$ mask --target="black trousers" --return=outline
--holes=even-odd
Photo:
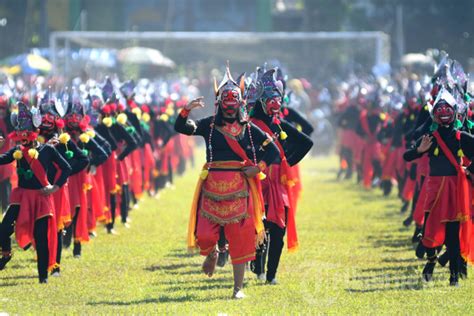
[[[129,186],[124,184],[122,187],[121,201],[120,205],[121,219],[122,223],[126,223],[128,215],[130,204],[130,193]]]
[[[110,204],[111,218],[111,222],[106,225],[109,230],[114,228],[115,219],[116,215],[116,194],[110,194]]]
[[[460,251],[460,247],[459,232],[460,226],[459,222],[447,222],[446,225],[446,231],[445,244],[449,251],[449,266],[451,277],[457,278],[459,274],[460,266],[462,263]],[[437,248],[427,248],[426,251],[428,258],[434,258],[436,255]]]
[[[72,220],[72,222],[65,230],[64,243],[66,248],[68,248],[70,245],[74,236],[74,240],[76,236],[76,227],[77,223],[78,215],[80,211],[80,207],[76,207],[75,212],[75,214]],[[63,238],[60,239],[63,240]],[[58,241],[59,243],[59,238]]]
[[[40,280],[47,278],[48,274],[49,249],[48,248],[48,218],[46,217],[36,220],[34,227],[34,237],[37,255],[37,267]],[[2,252],[11,252],[11,240],[10,236],[13,234],[15,226],[15,222],[18,216],[20,209],[20,205],[11,205],[7,210],[0,226],[0,245],[2,249]]]
[[[1,205],[2,213],[6,212],[10,199],[11,187],[10,179],[6,179],[6,180],[0,182],[0,201]]]
[[[251,263],[253,272],[258,275],[264,273],[265,273],[265,265],[268,256],[266,279],[270,282],[275,278],[279,264],[284,244],[284,237],[286,232],[286,228],[282,228],[272,222],[266,221],[264,222],[267,236],[267,240],[265,242],[257,251],[256,256],[256,260]]]

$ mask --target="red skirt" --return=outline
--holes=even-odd
[[[130,158],[132,169],[131,167],[132,172],[130,186],[132,192],[137,199],[141,198],[143,191],[143,175],[142,164],[143,166],[142,159],[142,149],[138,149],[133,151],[131,155],[131,160]]]
[[[57,241],[57,226],[53,204],[52,197],[51,195],[47,196],[43,195],[40,190],[33,190],[21,188],[16,188],[12,190],[10,201],[11,204],[20,206],[19,214],[16,223],[15,230],[17,243],[22,249],[35,242],[34,241],[34,230],[35,222],[41,218],[48,217],[48,243],[49,257],[48,268],[51,269],[56,263]]]
[[[457,200],[457,176],[430,176],[426,181],[426,195],[425,210],[430,213],[427,220],[425,222],[425,230],[423,240],[423,244],[429,248],[434,248],[442,245],[445,240],[445,224],[448,222],[454,222],[460,220],[459,216],[461,215],[458,209]]]
[[[415,207],[413,218],[417,226],[422,226],[424,222],[425,208],[427,196],[427,190],[428,184],[427,186],[428,176],[421,185],[421,189]]]
[[[130,164],[128,163],[129,159],[128,157],[125,157],[125,159],[121,161],[117,161],[117,181],[119,185],[129,184],[129,176]]]
[[[103,179],[104,187],[104,191],[108,194],[112,194],[116,193],[117,189],[117,163],[116,156],[115,152],[112,152],[112,153],[109,157],[99,168],[103,169],[102,170],[103,175],[107,175],[102,178]],[[107,201],[109,200],[108,198]]]
[[[285,208],[291,207],[286,186],[281,181],[281,166],[276,164],[271,164],[267,170],[267,177],[262,182],[262,192],[265,204],[267,208],[267,212],[266,216],[267,220],[276,224],[282,228],[286,228],[286,219]]]
[[[409,174],[409,171],[413,164],[417,163],[416,162],[413,162],[406,164],[407,173],[408,175],[405,182],[402,193],[402,196],[405,201],[411,201],[413,197],[416,184],[416,179],[412,179]]]
[[[148,191],[151,187],[151,179],[155,164],[155,160],[153,154],[150,144],[145,144],[143,151],[144,162],[143,163],[143,172],[144,190]]]
[[[366,189],[371,189],[371,183],[373,175],[373,161],[376,160],[381,161],[381,150],[379,142],[366,142],[363,148],[362,160],[363,166],[362,164],[363,170],[363,184]]]
[[[89,233],[87,225],[88,210],[87,209],[87,191],[89,188],[90,183],[88,183],[87,178],[87,174],[85,169],[69,178],[69,189],[70,199],[71,213],[74,219],[77,210],[79,211],[76,222],[75,231],[74,237],[76,242],[85,242],[89,241]]]
[[[68,185],[67,183],[52,195],[52,199],[54,207],[57,226],[58,231],[59,231],[70,225],[71,221],[72,221],[71,216],[71,210],[70,206],[69,195]]]

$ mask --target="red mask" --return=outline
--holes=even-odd
[[[435,107],[433,115],[435,120],[438,124],[444,125],[448,125],[450,124],[454,121],[455,117],[454,109],[449,105],[445,103],[441,103]]]
[[[411,110],[413,110],[417,109],[418,105],[418,104],[417,100],[418,101],[416,97],[415,97],[408,99],[408,104]]]
[[[17,142],[21,143],[24,147],[28,145],[38,137],[38,133],[31,131],[12,131],[14,132],[10,133],[8,137],[14,141]]]
[[[221,108],[224,113],[228,116],[232,117],[236,115],[239,109],[240,105],[239,96],[239,92],[236,90],[226,90],[222,92],[221,103]]]
[[[42,116],[42,122],[39,128],[42,135],[43,134],[49,134],[53,133],[56,127],[54,115],[50,114],[51,113],[47,113]]]
[[[265,102],[265,108],[267,115],[274,115],[279,113],[281,108],[281,101],[282,101],[281,97],[271,97],[273,98],[266,99]]]
[[[66,116],[66,124],[69,131],[74,132],[79,130],[80,128],[80,123],[82,119],[82,116],[77,114],[70,114]]]

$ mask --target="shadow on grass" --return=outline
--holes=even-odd
[[[188,284],[193,284],[189,281],[187,285],[183,284],[182,286],[172,286],[165,289],[166,292],[179,292],[186,291],[184,292],[195,291],[204,291],[216,289],[218,290],[221,289],[232,289],[232,283],[230,282],[222,282],[222,281],[218,283],[208,284],[204,284],[196,286],[192,286]]]
[[[17,286],[20,284],[16,282],[8,283],[3,283],[3,281],[0,285],[0,288],[4,287],[8,287]]]
[[[85,305],[94,306],[103,306],[101,305],[110,306],[126,306],[139,305],[154,304],[173,303],[196,302],[206,302],[214,300],[223,300],[228,298],[223,296],[221,297],[216,297],[208,298],[210,297],[203,298],[199,298],[193,295],[187,295],[175,296],[170,295],[166,296],[162,296],[155,298],[148,298],[139,300],[125,301],[105,301],[89,302]]]
[[[173,249],[175,250],[171,250],[165,257],[170,258],[190,258],[198,255],[198,253],[190,253],[185,250],[177,249]]]
[[[175,285],[175,286],[180,285],[188,285],[192,283],[192,281],[188,279],[184,280],[164,281],[159,281],[152,284],[153,285],[161,286],[164,285],[172,286]],[[225,282],[229,282],[229,278],[227,277],[221,277],[217,278],[214,277],[210,278],[206,278],[202,280],[207,284],[212,284],[217,283],[219,284]]]
[[[151,272],[153,272],[159,270],[167,271],[167,272],[181,269],[190,267],[190,264],[182,263],[178,263],[180,264],[159,265],[153,265],[145,268],[144,270]]]
[[[387,287],[372,287],[360,289],[356,289],[352,288],[345,289],[346,292],[353,293],[368,293],[377,292],[398,291],[412,291],[417,290],[415,291],[421,290],[423,289],[423,285],[418,281],[415,283],[403,284],[397,285],[399,286]]]
[[[3,277],[0,279],[5,280],[14,280],[29,279],[33,279],[37,278],[37,276],[31,275],[20,275],[18,276],[9,276]]]

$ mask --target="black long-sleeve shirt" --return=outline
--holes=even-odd
[[[264,122],[270,129],[274,133],[271,136],[275,137],[280,143],[284,151],[287,162],[292,166],[296,164],[303,159],[305,155],[309,152],[313,145],[312,140],[305,134],[299,131],[285,120],[281,120],[280,127],[272,122],[272,118],[264,113],[262,109],[261,104],[257,102],[254,113],[254,117]],[[287,135],[287,139],[283,140],[280,138],[281,130],[285,131]],[[273,162],[276,163],[280,163],[280,158]]]
[[[411,161],[419,158],[425,154],[429,154],[430,176],[452,176],[457,175],[456,169],[450,162],[438,145],[435,137],[433,135],[432,145],[427,152],[421,154],[416,151],[421,142],[421,138],[417,140],[416,144],[414,145],[404,153],[403,158],[407,161]],[[460,140],[456,140],[456,131],[452,126],[448,127],[443,127],[441,126],[437,129],[441,137],[453,155],[460,164],[460,157],[458,157],[458,150],[462,149],[464,155],[472,161],[474,158],[474,137],[465,132],[460,132]],[[474,172],[474,164],[471,164],[468,168],[470,172]],[[436,149],[437,155],[434,154]]]
[[[102,123],[100,123],[95,127],[95,131],[108,142],[112,151],[114,151],[118,149],[117,143],[113,137],[112,136],[111,132],[111,128],[109,128]]]
[[[38,159],[48,176],[49,170],[53,169],[56,170],[56,166],[60,169],[61,173],[57,180],[51,184],[61,187],[65,183],[72,170],[71,166],[69,164],[52,145],[42,144],[35,149],[39,152]],[[42,189],[43,186],[39,180],[33,175],[29,180],[24,176],[19,176],[18,186],[21,188],[36,190]],[[20,150],[20,146],[15,146],[5,153],[0,155],[0,165],[7,164],[14,161],[13,154],[16,150]],[[23,156],[17,163],[17,169],[21,168],[25,170],[31,170],[28,162],[32,158]]]
[[[252,140],[255,147],[257,162],[263,161],[269,166],[278,156],[279,151],[277,147],[273,142],[263,145],[268,138],[258,127],[249,122],[251,131],[252,142],[247,129],[244,125],[242,132],[236,139],[240,145],[245,151],[249,159],[253,159]],[[180,133],[187,135],[196,135],[204,137],[206,144],[206,162],[210,161],[211,154],[209,150],[209,135],[211,131],[211,127],[213,116],[194,121],[178,115],[175,124],[175,130]],[[243,159],[230,149],[228,144],[223,134],[216,127],[213,132],[212,137],[212,155],[213,161],[240,161]]]
[[[94,138],[90,138],[88,142],[84,143],[78,139],[77,143],[78,147],[82,150],[86,149],[88,152],[91,167],[92,166],[98,166],[105,162],[107,160],[108,156],[106,152],[101,148],[95,140]]]
[[[309,136],[313,133],[314,129],[310,122],[301,114],[296,110],[292,108],[289,107],[285,109],[289,110],[288,111],[288,115],[285,116],[285,120],[297,127],[300,126],[303,133]]]
[[[130,134],[132,134],[132,136],[139,147],[143,147],[144,146],[143,133],[142,128],[140,124],[140,122],[136,114],[128,110],[123,111],[127,115],[127,119],[131,125],[132,126],[134,127],[134,132]]]
[[[343,112],[338,121],[338,126],[342,128],[353,130],[355,131],[356,130],[359,123],[360,110],[359,110],[357,106],[353,105],[351,105]]]
[[[77,146],[72,140],[68,140],[67,148],[65,144],[59,143],[54,147],[63,158],[68,162],[71,167],[71,173],[68,175],[71,176],[78,173],[87,167],[89,163],[89,159]],[[50,182],[54,181],[57,171],[56,169],[48,170],[48,178]],[[66,151],[69,150],[74,154],[71,158],[67,158]]]
[[[108,158],[112,153],[112,149],[110,143],[103,137],[98,133],[95,133],[95,135],[93,138],[102,149],[104,150]]]
[[[164,148],[168,142],[176,133],[175,131],[169,123],[162,120],[156,120],[154,123],[153,135],[155,140],[157,139],[161,139],[162,141],[162,145]]]
[[[123,142],[125,146],[121,153],[119,155],[117,159],[121,161],[127,156],[134,150],[137,148],[137,143],[133,137],[128,133],[122,125],[118,123],[114,123],[111,127],[110,130],[111,134],[117,143],[122,142]]]

